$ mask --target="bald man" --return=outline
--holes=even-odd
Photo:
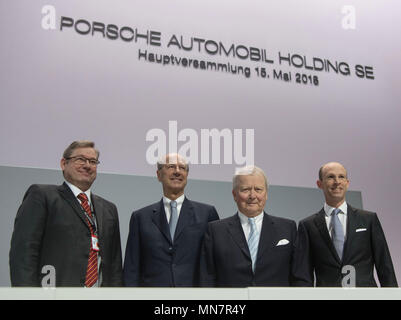
[[[377,287],[373,271],[376,268],[378,278],[382,287],[397,287],[397,282],[389,250],[386,241],[384,233],[376,213],[353,208],[346,201],[346,193],[350,183],[348,177],[347,172],[343,165],[337,162],[331,162],[322,166],[319,170],[319,178],[316,185],[324,192],[325,204],[319,212],[301,221],[298,228],[298,246],[300,254],[296,256],[296,263],[302,267],[304,277],[309,277],[312,282],[315,276],[315,286],[326,287],[352,286],[363,287]]]
[[[213,206],[189,200],[184,193],[187,182],[189,167],[184,158],[177,154],[169,154],[157,163],[157,176],[162,185],[164,195],[160,201],[134,212],[131,217],[124,264],[124,278],[125,286],[158,287],[191,287],[199,285],[199,264],[201,244],[209,221],[219,220],[217,212]]]

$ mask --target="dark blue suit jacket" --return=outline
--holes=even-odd
[[[172,241],[162,199],[156,203],[134,212],[131,217],[129,234],[127,242],[124,265],[124,280],[125,286],[173,287],[186,287],[199,286],[199,264],[201,245],[209,221],[219,220],[217,212],[213,206],[185,199],[180,212],[175,234],[174,241]]]

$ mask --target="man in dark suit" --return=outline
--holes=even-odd
[[[199,286],[199,261],[201,245],[208,222],[220,219],[214,207],[212,206],[189,200],[184,194],[184,189],[186,185],[189,167],[185,160],[177,154],[169,154],[157,166],[157,177],[162,184],[164,196],[161,201],[134,212],[131,217],[124,264],[124,282],[126,286],[167,287],[186,287]]]
[[[313,281],[315,273],[316,286],[329,287],[349,286],[366,287],[377,287],[372,270],[376,267],[378,278],[382,287],[397,287],[397,282],[389,250],[386,241],[384,233],[376,213],[353,208],[345,202],[346,192],[349,186],[349,182],[346,169],[340,163],[331,162],[322,166],[319,171],[318,187],[323,191],[326,201],[323,208],[317,213],[301,221],[298,229],[299,255],[295,258],[303,272],[303,276],[307,277]]]
[[[249,166],[238,170],[233,179],[233,187],[232,194],[239,210],[234,216],[218,221],[210,223],[203,243],[201,263],[201,285],[215,287],[283,286],[298,285],[305,285],[302,280],[294,277],[293,253],[295,249],[296,231],[296,225],[294,221],[287,219],[273,216],[263,211],[268,197],[268,185],[266,176],[260,168],[253,166]]]
[[[117,209],[114,204],[92,193],[90,187],[96,178],[99,153],[94,147],[94,143],[89,141],[74,141],[65,151],[60,163],[65,180],[61,186],[49,185],[32,185],[27,191],[16,216],[9,257],[11,281],[12,286],[67,286],[71,287],[114,286],[122,286],[122,263],[119,224]]]

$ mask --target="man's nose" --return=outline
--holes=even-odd
[[[176,174],[180,174],[181,170],[180,166],[176,165],[174,168],[174,173]]]
[[[86,168],[91,168],[91,165],[89,161],[91,161],[89,159],[85,159],[85,162],[83,166]]]
[[[249,194],[249,198],[251,198],[251,199],[255,198],[256,194],[256,191],[253,189],[251,189]]]

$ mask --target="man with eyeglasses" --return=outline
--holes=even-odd
[[[199,285],[199,264],[201,245],[208,222],[220,219],[213,206],[189,200],[184,194],[189,168],[184,158],[177,154],[169,154],[157,163],[157,176],[163,187],[163,198],[158,202],[134,212],[131,216],[129,234],[127,242],[124,264],[124,286],[139,287],[191,287]]]
[[[10,273],[12,286],[58,286],[79,287],[122,286],[122,265],[121,246],[118,215],[116,205],[92,193],[90,188],[96,179],[99,153],[92,141],[74,141],[65,151],[60,163],[65,181],[61,186],[33,184],[26,192],[16,217],[11,242],[10,257]]]
[[[323,191],[325,199],[324,206],[319,212],[308,217],[299,222],[298,233],[298,246],[299,250],[295,260],[299,270],[303,270],[303,276],[309,278],[312,284],[315,280],[315,285],[319,287],[377,287],[374,275],[374,268],[376,269],[379,282],[382,287],[397,287],[397,282],[392,261],[383,230],[376,213],[354,208],[346,202],[346,193],[350,183],[348,178],[347,171],[341,163],[335,162],[328,162],[319,169],[319,178],[316,185]]]

